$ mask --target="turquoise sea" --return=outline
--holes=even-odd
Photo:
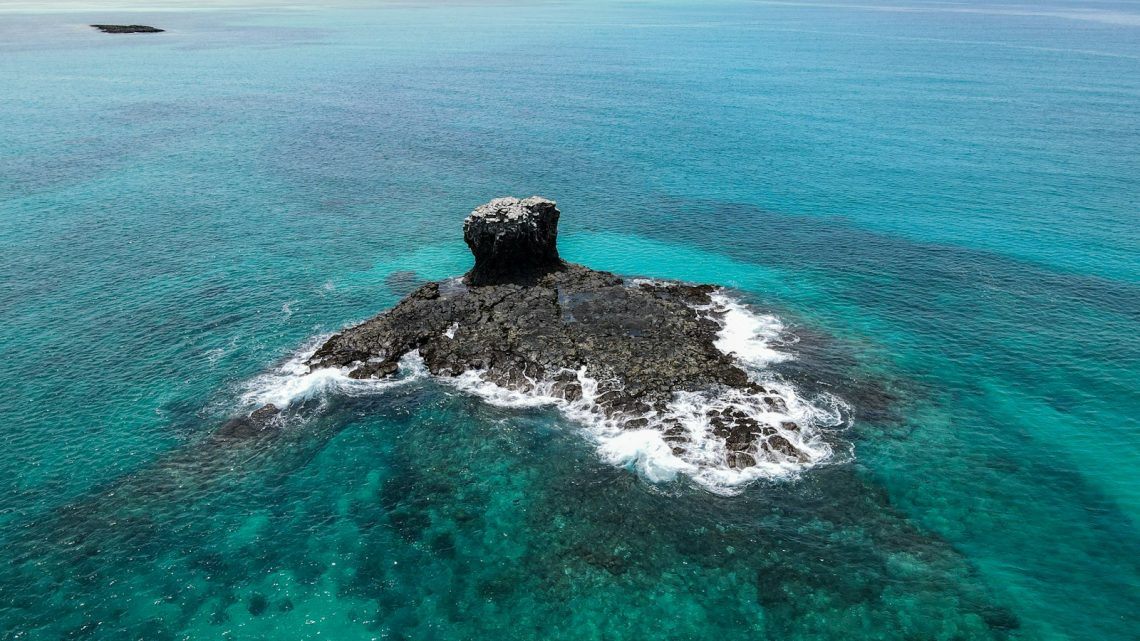
[[[0,639],[18,640],[564,639],[1137,640],[1140,624],[1140,2],[1058,0],[1028,4],[910,0],[765,1],[208,3],[150,0],[86,2],[0,0]],[[469,267],[460,221],[476,204],[507,194],[557,199],[565,258],[625,274],[719,283],[785,325],[780,348],[793,356],[771,372],[810,397],[831,393],[848,405],[831,459],[792,478],[759,480],[732,493],[716,493],[682,475],[659,481],[605,459],[580,427],[551,408],[501,408],[427,378],[372,391],[328,386],[289,392],[288,362],[321,337],[392,306],[416,281],[457,275]],[[210,433],[273,392],[292,400],[281,438],[220,445]],[[98,34],[87,23],[146,23],[168,29],[160,35]]]

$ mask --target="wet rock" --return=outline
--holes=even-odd
[[[557,397],[563,398],[568,401],[573,402],[581,399],[583,394],[581,385],[578,380],[576,371],[564,370],[552,377],[554,381],[553,390],[553,394]]]
[[[98,24],[93,24],[92,27],[97,29],[104,33],[119,34],[142,33],[160,33],[165,31],[151,26],[139,25],[120,25]]]
[[[278,427],[275,420],[280,411],[278,408],[271,404],[267,404],[247,416],[234,418],[226,422],[214,435],[214,439],[224,441],[243,440],[277,433]]]
[[[555,243],[560,212],[552,201],[536,197],[497,199],[476,209],[464,222],[464,236],[475,257],[475,267],[461,279],[424,284],[386,313],[330,338],[309,360],[310,367],[350,367],[350,377],[365,378],[389,375],[402,355],[418,349],[430,373],[446,377],[477,369],[490,383],[525,392],[544,380],[549,394],[574,402],[586,396],[577,372],[583,367],[597,385],[589,400],[598,411],[634,430],[657,423],[674,452],[684,452],[690,437],[681,424],[661,424],[661,415],[678,392],[720,393],[736,389],[758,400],[766,391],[714,345],[722,324],[712,299],[716,286],[627,279],[560,260]],[[767,451],[795,457],[798,453],[791,441],[773,436],[777,430],[737,408],[708,414],[713,433],[724,442],[731,467],[748,467]],[[778,395],[763,398],[770,411],[787,410]]]
[[[789,440],[779,435],[772,435],[767,440],[767,445],[770,450],[779,452],[793,459],[800,459],[802,455]]]
[[[385,378],[397,372],[398,370],[398,361],[390,359],[377,362],[368,362],[361,365],[352,370],[349,374],[349,378],[360,379],[376,379]]]
[[[727,453],[727,464],[730,468],[737,469],[751,467],[756,464],[755,458],[750,454],[746,452],[739,452],[731,451]]]

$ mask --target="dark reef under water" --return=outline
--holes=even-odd
[[[239,639],[318,617],[342,617],[344,633],[372,633],[407,639],[533,638],[573,639],[606,630],[605,636],[707,638],[748,632],[765,638],[859,636],[851,630],[866,629],[895,638],[998,639],[1019,626],[1016,617],[991,594],[951,545],[917,528],[892,507],[886,494],[849,465],[818,467],[797,482],[769,481],[742,495],[723,498],[680,482],[650,485],[628,471],[605,464],[549,410],[502,410],[428,380],[374,396],[339,397],[294,408],[293,427],[268,438],[208,443],[178,453],[25,526],[8,548],[11,562],[0,569],[0,581],[27,589],[7,595],[9,612],[21,612],[27,630],[55,630],[67,638],[183,638],[179,630],[244,629]],[[99,586],[110,594],[61,619],[45,606],[42,594],[82,594]],[[653,596],[637,611],[607,607],[632,591]],[[321,594],[336,594],[337,608],[328,610]],[[131,606],[149,602],[161,606],[152,611]],[[581,621],[582,611],[601,618]]]

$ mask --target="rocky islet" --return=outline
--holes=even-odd
[[[343,368],[351,378],[383,378],[397,373],[399,359],[416,350],[430,373],[445,380],[474,372],[483,380],[508,390],[549,396],[591,411],[597,418],[629,430],[658,429],[675,454],[683,459],[696,438],[716,440],[720,465],[743,469],[760,463],[803,463],[813,457],[781,394],[749,374],[736,359],[716,346],[726,310],[717,302],[718,286],[626,278],[563,261],[557,252],[558,207],[547,198],[498,198],[475,209],[464,221],[464,237],[475,258],[475,266],[461,278],[423,284],[389,311],[329,338],[307,361],[311,368]],[[686,395],[703,398],[699,410],[678,411],[677,398]],[[702,426],[694,434],[693,420]]]

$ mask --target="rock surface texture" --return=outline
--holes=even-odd
[[[464,239],[475,258],[475,265],[465,276],[466,283],[473,286],[513,283],[532,283],[543,275],[564,269],[566,265],[559,257],[556,244],[557,228],[560,213],[554,202],[538,197],[524,199],[499,198],[477,208],[464,220]]]
[[[799,427],[788,421],[764,421],[765,412],[780,417],[786,410],[782,397],[755,380],[714,344],[723,324],[723,310],[713,304],[717,287],[630,279],[561,261],[555,244],[559,211],[552,201],[535,197],[526,199],[497,199],[476,209],[464,222],[464,236],[475,257],[475,267],[462,278],[422,285],[389,311],[330,338],[309,360],[310,368],[345,367],[352,378],[380,378],[396,373],[399,358],[417,349],[430,373],[446,378],[477,371],[481,379],[510,390],[554,396],[570,403],[585,403],[605,420],[628,429],[657,428],[677,456],[684,455],[694,434],[670,407],[680,393],[699,393],[722,399],[727,394],[749,399],[755,412],[734,403],[714,403],[702,408],[700,420],[723,446],[715,449],[724,466],[746,468],[762,460],[773,463],[802,461],[806,455],[795,444]]]

